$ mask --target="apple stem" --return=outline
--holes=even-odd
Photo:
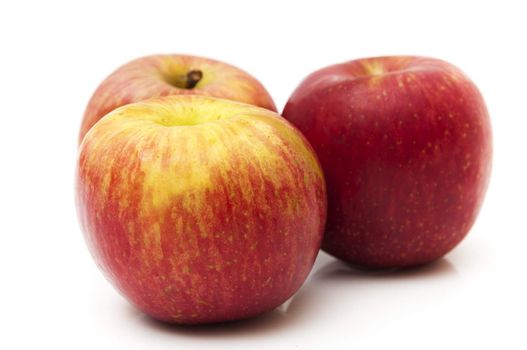
[[[202,72],[199,70],[192,70],[187,73],[186,77],[186,81],[185,88],[188,89],[193,89],[202,78],[203,76]]]

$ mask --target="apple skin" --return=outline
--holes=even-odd
[[[80,147],[76,175],[76,193],[78,216],[92,255],[109,280],[128,300],[153,318],[164,321],[183,324],[197,324],[236,320],[255,316],[275,308],[292,296],[303,283],[311,269],[321,244],[326,216],[326,193],[322,170],[313,150],[303,135],[284,119],[272,111],[246,104],[203,96],[180,95],[148,100],[118,108],[99,121],[87,134]]]
[[[491,128],[488,113],[481,95],[476,87],[459,69],[444,61],[425,57],[396,56],[362,59],[327,67],[308,76],[291,96],[282,115],[303,132],[317,153],[325,173],[328,195],[328,215],[326,231],[322,246],[325,251],[345,261],[368,268],[394,268],[424,264],[440,258],[456,246],[467,234],[478,215],[488,184],[491,168],[492,146]]]
[[[185,94],[197,94],[233,100],[258,106],[276,111],[275,105],[271,97],[264,87],[253,77],[247,73],[231,65],[222,62],[207,58],[185,55],[160,55],[147,56],[133,60],[117,69],[100,84],[91,98],[86,109],[81,125],[79,137],[79,145],[88,130],[102,117],[116,108],[127,104],[144,100],[149,98]],[[191,88],[185,86],[186,75],[192,71],[200,71],[202,75],[196,85]]]

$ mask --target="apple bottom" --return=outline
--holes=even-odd
[[[454,223],[452,219],[429,225],[422,220],[417,219],[409,220],[403,217],[401,220],[393,219],[389,222],[394,231],[380,229],[376,231],[372,230],[370,224],[366,230],[364,225],[358,220],[343,223],[336,220],[332,222],[336,227],[326,229],[325,237],[321,249],[339,259],[361,268],[374,269],[416,267],[438,260],[455,248],[466,236],[475,219],[477,213],[473,213],[469,221],[461,223]],[[381,226],[387,215],[386,214],[377,217]],[[408,226],[413,226],[415,230],[408,230]],[[451,224],[455,225],[456,229],[452,231]]]
[[[119,292],[134,306],[153,319],[164,322],[185,325],[193,325],[217,323],[241,320],[256,317],[273,310],[290,298],[300,287],[307,276],[301,275],[292,283],[281,278],[275,278],[275,283],[269,282],[265,287],[265,281],[253,280],[247,280],[245,284],[240,284],[236,272],[231,273],[227,278],[222,274],[198,271],[197,273],[208,277],[206,279],[218,282],[196,287],[185,287],[178,290],[177,283],[167,283],[158,277],[143,280],[143,287],[139,287],[133,282],[126,286],[122,285]],[[224,290],[236,290],[227,295]],[[280,288],[280,284],[289,286]],[[227,280],[235,281],[230,284]],[[197,298],[192,293],[199,295]]]
[[[112,247],[101,247],[107,257],[98,256],[97,260],[102,259],[105,273],[123,295],[136,306],[152,317],[162,321],[186,324],[211,323],[249,318],[271,310],[283,303],[299,288],[309,272],[315,259],[320,238],[314,237],[303,241],[300,236],[294,237],[294,231],[261,222],[264,227],[269,227],[269,231],[265,230],[251,233],[256,236],[269,237],[268,232],[288,232],[289,238],[283,239],[279,236],[273,239],[261,239],[240,247],[244,253],[232,248],[232,242],[221,237],[199,238],[194,243],[200,248],[189,254],[190,248],[176,242],[170,242],[162,247],[163,253],[174,252],[167,257],[181,256],[181,259],[153,257],[151,252],[125,250],[119,245]],[[291,227],[304,228],[305,220],[298,218],[291,222]]]

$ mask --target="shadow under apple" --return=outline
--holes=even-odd
[[[340,260],[334,260],[328,263],[315,272],[314,278],[323,281],[345,279],[353,280],[362,279],[370,279],[395,280],[414,280],[428,278],[436,278],[459,274],[452,263],[445,258],[441,258],[433,262],[415,267],[384,269],[369,269],[347,263]]]

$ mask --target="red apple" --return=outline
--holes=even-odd
[[[235,320],[255,316],[275,308],[295,293],[308,275],[320,247],[326,215],[326,195],[323,174],[314,152],[302,134],[277,114],[269,110],[227,100],[195,95],[191,96],[172,96],[126,105],[111,112],[92,127],[81,144],[76,177],[78,214],[90,249],[96,261],[111,282],[129,301],[154,318],[169,322],[193,324]]]
[[[328,192],[328,221],[322,249],[343,260],[368,267],[400,267],[423,264],[438,259],[455,247],[466,235],[476,219],[486,191],[491,167],[491,128],[488,113],[481,95],[475,85],[458,69],[445,61],[421,57],[381,57],[357,60],[324,68],[308,76],[293,93],[282,114],[303,132],[318,154],[326,177]]]
[[[122,66],[105,79],[97,89],[89,102],[82,121],[79,138],[79,144],[88,130],[100,119],[105,115],[116,108],[129,103],[138,102],[147,98],[184,94],[196,94],[228,99],[255,105],[275,111],[277,111],[271,97],[262,85],[253,77],[247,73],[231,65],[211,59],[193,56],[181,55],[151,55],[134,60]]]

